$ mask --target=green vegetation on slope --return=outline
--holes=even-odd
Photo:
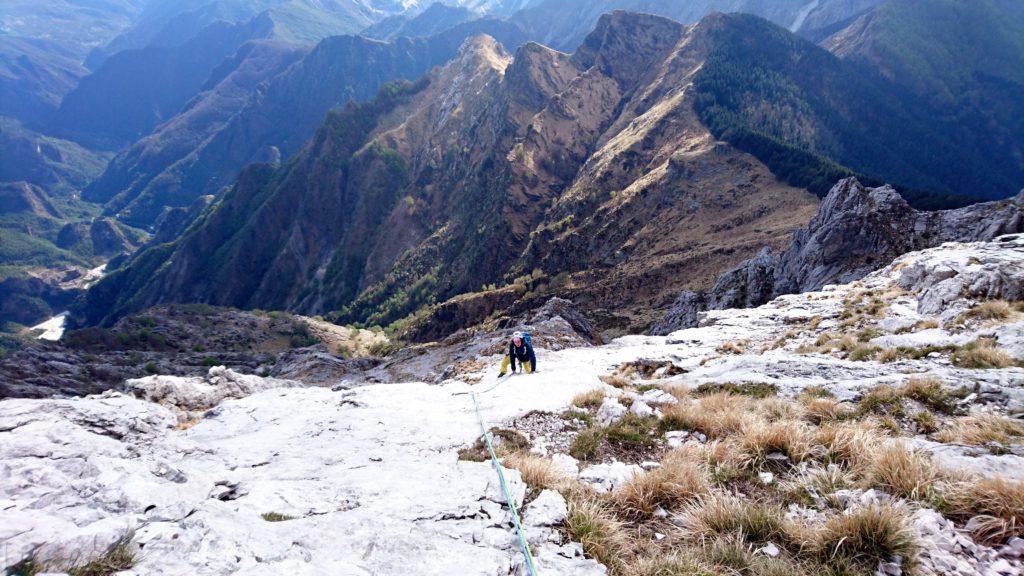
[[[932,191],[935,195],[906,194],[917,207],[934,208],[956,204],[948,195],[973,197],[981,193],[1006,196],[1016,191],[1001,157],[991,154],[979,137],[963,141],[964,130],[951,122],[937,121],[932,105],[862,66],[847,62],[769,22],[751,16],[731,15],[704,20],[714,46],[695,82],[695,109],[714,135],[760,158],[786,182],[807,187],[821,196],[841,176],[857,172],[870,182],[882,180],[911,188]]]

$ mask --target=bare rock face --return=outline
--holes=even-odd
[[[977,204],[959,209],[931,212],[920,212],[914,209],[890,186],[867,188],[853,177],[839,182],[824,199],[817,214],[806,227],[795,232],[789,248],[775,257],[767,249],[720,277],[712,289],[703,293],[683,292],[665,316],[651,328],[651,334],[666,334],[680,328],[696,326],[703,310],[758,306],[779,295],[820,289],[827,284],[849,282],[860,278],[892,261],[897,256],[952,241],[966,242],[991,240],[999,236],[1024,231],[1024,192],[1011,199]],[[988,282],[998,284],[1007,282],[996,270]],[[954,299],[964,287],[953,288],[952,283],[943,288],[957,292],[949,297]],[[1011,288],[992,288],[986,292],[1012,292]],[[942,297],[937,295],[927,301],[941,302]]]

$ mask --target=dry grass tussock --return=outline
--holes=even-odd
[[[706,467],[686,453],[670,453],[663,459],[660,467],[634,477],[613,492],[612,500],[625,517],[635,520],[651,518],[658,508],[671,509],[683,502],[709,491],[709,479]]]
[[[827,560],[841,558],[874,569],[878,562],[897,556],[912,560],[916,552],[916,546],[906,510],[902,506],[891,504],[882,504],[859,509],[847,514],[837,514],[831,517],[818,529],[814,531],[808,547],[816,551],[820,558]]]
[[[1024,481],[1013,481],[996,477],[958,483],[944,495],[946,504],[951,515],[960,519],[980,517],[974,521],[975,527],[974,533],[976,537],[987,543],[1003,542],[1012,537],[1024,537]]]
[[[566,526],[573,539],[581,544],[585,552],[605,565],[615,573],[620,573],[630,553],[630,537],[626,530],[625,524],[616,517],[610,506],[594,495],[583,492],[574,492],[568,499],[568,515]]]
[[[746,425],[741,439],[742,450],[746,454],[748,467],[757,469],[766,466],[769,462],[768,455],[777,452],[784,454],[793,462],[802,462],[812,454],[812,431],[806,423],[794,421],[767,422],[752,420]]]
[[[978,339],[956,350],[951,357],[952,365],[963,368],[980,369],[1005,368],[1018,365],[1021,363],[1004,350],[997,347],[995,342],[990,339]]]
[[[788,531],[783,509],[777,504],[739,498],[731,495],[711,494],[696,500],[684,506],[673,522],[689,537],[701,540],[709,540],[725,534],[741,534],[748,542],[761,543],[771,541],[778,543],[792,543],[793,539]]]
[[[957,418],[953,420],[940,430],[935,437],[939,442],[973,445],[984,445],[990,442],[997,442],[1001,444],[1010,444],[1024,437],[1024,423],[1004,416],[992,415],[980,415]]]
[[[875,448],[871,457],[861,470],[865,486],[880,488],[891,494],[904,498],[914,500],[933,501],[942,482],[948,478],[943,471],[933,465],[930,459],[920,452],[908,449],[901,441],[889,441]]]
[[[502,465],[519,471],[524,482],[529,486],[546,489],[563,490],[570,488],[576,480],[555,465],[552,460],[524,452],[514,452],[504,457]]]
[[[678,403],[663,410],[662,426],[666,429],[687,430],[699,431],[713,438],[719,438],[739,432],[743,427],[746,421],[752,417],[749,411],[750,400],[745,397],[727,393],[717,393],[701,397],[695,400]]]
[[[572,405],[582,408],[599,408],[603,402],[606,395],[604,391],[600,389],[595,389],[589,391],[580,393],[574,396],[571,402]]]
[[[608,374],[599,376],[600,381],[616,388],[625,388],[631,385],[631,381],[627,378],[617,374]]]
[[[715,349],[717,353],[724,354],[742,355],[750,344],[750,341],[746,339],[742,339],[742,340],[726,342],[721,344]]]

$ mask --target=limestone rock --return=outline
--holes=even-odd
[[[607,426],[619,420],[626,414],[627,410],[616,398],[605,398],[597,412],[597,417],[598,423],[602,426]]]

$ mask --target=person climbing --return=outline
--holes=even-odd
[[[517,331],[513,333],[512,338],[509,344],[508,352],[502,361],[499,378],[505,376],[510,364],[512,373],[516,373],[516,360],[520,362],[523,372],[532,373],[536,372],[536,358],[534,350],[532,346],[532,340],[528,334]]]

